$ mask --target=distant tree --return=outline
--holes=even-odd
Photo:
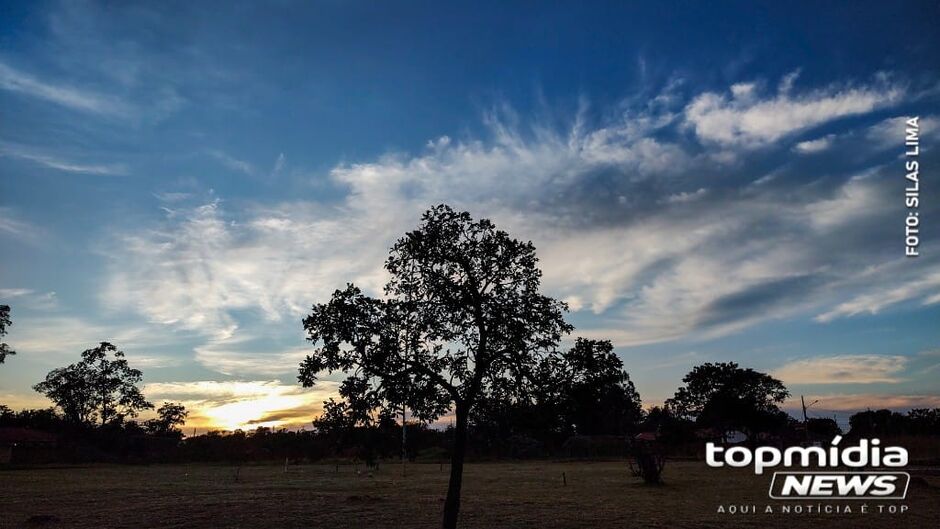
[[[563,399],[566,412],[566,423],[574,425],[578,434],[587,435],[610,434],[622,434],[634,431],[642,419],[642,410],[640,397],[628,374],[623,368],[623,363],[614,352],[610,341],[578,338],[574,347],[562,354],[561,371],[565,394]]]
[[[529,376],[543,354],[553,349],[571,327],[563,320],[564,304],[539,293],[540,277],[534,245],[514,239],[486,219],[474,221],[469,214],[441,204],[424,213],[421,227],[396,241],[385,266],[391,277],[385,288],[387,299],[368,298],[353,284],[335,292],[328,303],[315,305],[304,323],[310,341],[321,346],[301,364],[299,379],[304,386],[314,385],[320,372],[345,371],[370,384],[381,396],[379,402],[408,404],[409,412],[424,420],[436,417],[452,406],[455,416],[454,442],[448,491],[444,507],[443,528],[457,527],[469,415],[486,387],[503,378],[516,379]]]
[[[790,395],[782,382],[769,375],[747,368],[740,368],[736,362],[724,363],[708,363],[697,366],[683,378],[684,386],[679,388],[674,397],[666,401],[666,405],[675,415],[697,421],[699,425],[724,429],[737,428],[752,433],[774,428],[785,422],[785,414],[776,407]]]
[[[676,444],[685,442],[694,439],[694,433],[695,425],[690,419],[676,416],[668,406],[654,406],[647,411],[641,426],[642,431],[657,434],[659,440],[667,444]]]
[[[123,352],[108,342],[101,342],[99,346],[82,352],[82,361],[63,368],[57,368],[49,373],[44,381],[34,386],[34,390],[45,395],[62,411],[67,420],[75,424],[92,425],[119,424],[129,417],[136,417],[141,410],[154,408],[136,387],[143,377],[141,371],[129,367]]]
[[[837,435],[841,435],[842,431],[834,419],[828,418],[809,418],[807,421],[805,426],[808,433],[814,434],[828,439],[832,439]]]
[[[916,435],[940,435],[940,408],[928,409],[913,409],[908,412],[909,432]]]
[[[26,409],[15,412],[8,407],[0,405],[0,426],[10,426],[31,428],[40,430],[51,431],[60,431],[64,425],[62,417],[56,413],[53,408],[39,409]]]
[[[586,435],[625,434],[638,429],[643,414],[639,395],[609,341],[578,338],[571,349],[544,357],[528,378],[521,380],[504,379],[493,381],[481,395],[471,415],[475,436],[489,446],[500,444],[513,435],[526,435],[547,442],[557,435],[563,438],[576,434]]]
[[[180,403],[165,402],[157,410],[157,418],[146,421],[144,425],[147,432],[156,435],[168,437],[182,437],[182,431],[178,428],[183,425],[188,414],[185,406]]]
[[[377,427],[382,421],[393,421],[394,404],[382,401],[383,397],[382,392],[371,385],[369,380],[363,378],[352,376],[342,382],[338,391],[341,400],[337,401],[332,398],[324,402],[324,413],[312,422],[316,431],[325,434],[341,435],[357,427]]]
[[[908,433],[910,422],[909,417],[897,412],[886,409],[868,410],[854,414],[849,418],[850,430],[850,434],[861,436],[875,437],[887,435],[895,435]]]
[[[316,432],[330,441],[334,449],[341,453],[345,450],[354,448],[359,449],[359,453],[368,465],[373,465],[378,455],[381,434],[381,430],[388,430],[394,423],[394,404],[383,401],[383,391],[375,389],[368,380],[360,377],[350,376],[342,382],[339,389],[340,401],[331,398],[323,403],[323,413],[312,422]]]
[[[0,305],[0,337],[5,336],[8,332],[7,328],[13,324],[10,316],[11,308],[7,305]],[[0,364],[4,363],[6,356],[16,354],[16,352],[10,348],[8,344],[4,343],[0,343]]]

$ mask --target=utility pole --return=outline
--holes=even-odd
[[[808,419],[807,413],[807,409],[812,406],[818,403],[819,401],[818,399],[814,401],[807,406],[803,395],[801,395],[801,401],[805,439],[808,444],[809,440]]]

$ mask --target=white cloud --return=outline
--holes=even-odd
[[[842,355],[801,359],[790,362],[774,370],[772,374],[787,384],[842,384],[897,383],[904,381],[899,375],[905,370],[909,361],[908,357],[896,355]]]
[[[103,175],[123,175],[128,172],[125,166],[117,164],[86,164],[69,161],[29,148],[0,141],[0,156],[7,156],[27,160],[45,167],[66,172]]]
[[[860,280],[868,279],[867,288],[862,288],[862,293],[858,294],[817,316],[816,320],[823,323],[832,321],[838,318],[855,316],[861,314],[876,315],[886,308],[910,300],[921,300],[923,305],[940,304],[940,272],[935,265],[912,272],[920,277],[910,277],[911,271],[901,276],[903,264],[897,261],[892,266],[876,268],[864,272],[858,276]],[[890,271],[894,271],[896,275],[891,276]],[[880,276],[886,280],[879,281]]]
[[[881,150],[895,149],[899,154],[903,153],[908,116],[898,116],[883,120],[865,130],[864,136],[870,143],[874,147]],[[921,116],[919,120],[919,136],[922,144],[929,140],[940,138],[940,118],[932,116]]]
[[[195,360],[207,368],[228,375],[241,374],[264,375],[276,375],[288,373],[296,374],[300,362],[311,353],[311,347],[299,347],[287,351],[271,353],[260,349],[256,346],[250,350],[245,350],[238,347],[239,343],[232,340],[222,340],[195,347]]]
[[[797,132],[807,130],[835,119],[868,113],[897,103],[905,92],[899,86],[882,84],[873,86],[853,87],[829,87],[794,96],[790,89],[778,90],[778,94],[762,99],[756,94],[757,88],[751,84],[740,84],[732,86],[731,95],[709,92],[699,95],[684,109],[685,122],[703,141],[743,148],[763,146]]]
[[[20,71],[0,61],[0,89],[6,90],[23,94],[27,96],[45,100],[75,110],[102,115],[121,116],[126,116],[134,112],[131,108],[119,99],[113,97],[71,87],[47,83]]]
[[[40,228],[28,222],[21,220],[14,212],[11,208],[4,207],[0,207],[0,233],[4,233],[10,236],[29,242],[37,242],[42,238],[43,232]]]
[[[224,166],[232,170],[243,173],[247,175],[252,175],[256,173],[253,165],[246,161],[238,159],[220,150],[208,150],[209,155],[216,159]]]
[[[272,322],[297,317],[349,280],[378,295],[386,277],[382,267],[389,246],[405,231],[414,227],[423,209],[442,201],[492,219],[518,237],[536,242],[547,292],[570,301],[574,310],[589,310],[604,316],[604,329],[620,346],[734,332],[761,321],[839,303],[861,287],[891,280],[881,273],[853,282],[862,272],[856,267],[834,275],[833,269],[872,255],[869,243],[832,252],[830,246],[864,223],[883,218],[898,204],[884,190],[883,172],[871,171],[821,189],[799,188],[784,197],[769,185],[712,193],[695,177],[703,168],[720,169],[725,162],[712,162],[711,150],[699,156],[691,146],[650,137],[675,124],[676,117],[665,109],[628,110],[615,120],[591,128],[581,114],[566,131],[537,124],[523,130],[509,113],[487,115],[490,136],[487,140],[437,138],[420,155],[390,154],[370,162],[337,165],[329,175],[349,191],[343,203],[331,206],[302,201],[228,211],[222,201],[171,212],[164,224],[150,231],[120,234],[105,300],[112,307],[130,307],[154,321],[197,331],[208,340],[196,353],[206,362],[235,373],[260,368],[236,348],[245,337],[263,334],[258,328],[245,329],[245,310]],[[840,100],[875,93],[873,89],[827,90],[800,96],[780,93],[772,105],[816,105],[824,117],[831,108],[862,108]],[[756,87],[738,87],[734,112],[763,112]],[[670,184],[697,191],[676,192]],[[789,185],[781,177],[772,186]]]
[[[801,154],[815,154],[826,150],[830,148],[835,138],[835,134],[830,134],[813,140],[809,140],[797,143],[794,148],[795,151]]]

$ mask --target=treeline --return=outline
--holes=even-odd
[[[695,449],[705,440],[721,440],[730,431],[740,432],[752,443],[792,444],[827,440],[842,432],[833,419],[813,418],[801,423],[777,407],[790,395],[783,383],[769,375],[731,363],[707,363],[694,367],[683,379],[683,384],[663,406],[644,410],[633,382],[609,341],[578,339],[572,348],[544,358],[523,381],[503,380],[481,396],[470,417],[466,451],[471,458],[608,457],[627,456],[633,439],[653,440],[668,453],[683,454],[683,447]],[[455,432],[446,415],[433,427],[410,414],[403,436],[400,414],[378,402],[370,387],[352,376],[340,386],[339,398],[325,401],[323,414],[312,420],[312,429],[296,431],[260,427],[250,431],[216,432],[185,438],[181,429],[189,412],[179,403],[166,402],[156,409],[156,418],[137,420],[138,414],[154,407],[137,388],[143,374],[129,365],[121,350],[106,341],[82,353],[80,362],[53,370],[34,388],[55,402],[54,408],[16,411],[0,404],[0,428],[29,429],[55,435],[56,450],[46,452],[46,459],[64,461],[150,462],[175,461],[243,462],[268,460],[319,461],[338,459],[361,461],[368,464],[403,455],[413,461],[447,461],[453,451]],[[886,410],[859,412],[850,418],[851,436],[940,435],[940,409],[915,409],[905,414]]]

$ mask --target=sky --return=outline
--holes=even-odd
[[[811,415],[845,419],[860,408],[940,407],[940,186],[936,185],[940,163],[940,6],[935,2],[776,3],[772,2],[537,3],[521,2],[17,2],[1,0],[0,16],[0,303],[11,304],[13,323],[5,340],[17,353],[0,366],[0,401],[14,408],[50,405],[30,387],[101,341],[113,341],[144,374],[143,393],[154,402],[181,401],[192,411],[186,430],[308,425],[343,377],[335,375],[309,390],[296,383],[298,362],[311,351],[300,321],[310,308],[350,281],[380,295],[388,247],[432,205],[443,202],[486,218],[537,247],[545,293],[569,302],[576,336],[611,339],[647,406],[663,403],[695,364],[731,360],[772,374],[812,402]],[[921,256],[904,257],[905,119],[920,117]]]

